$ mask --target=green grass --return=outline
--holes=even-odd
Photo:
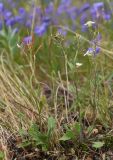
[[[27,151],[26,158],[31,156],[32,160],[37,154],[43,153],[42,159],[51,157],[59,159],[66,159],[71,158],[86,159],[89,157],[96,156],[104,159],[110,156],[112,149],[113,138],[112,134],[113,108],[112,110],[113,103],[112,99],[113,95],[113,87],[112,83],[113,75],[113,67],[112,46],[113,38],[111,34],[112,32],[112,28],[110,28],[110,23],[100,26],[93,34],[92,30],[90,35],[84,35],[78,31],[77,33],[73,33],[70,29],[66,38],[56,33],[56,28],[54,27],[42,38],[35,37],[35,43],[33,48],[25,48],[23,47],[19,49],[16,45],[21,38],[20,34],[14,34],[11,38],[12,32],[11,30],[5,30],[0,33],[0,43],[2,44],[0,50],[1,54],[0,55],[0,142],[1,140],[0,149],[1,149],[0,158],[6,160],[10,159],[10,152],[16,147],[18,158],[24,157],[24,153]],[[101,52],[96,56],[83,56],[90,44],[90,36],[93,38],[98,31],[102,33],[103,37],[100,45],[101,47]],[[66,46],[67,39],[71,39],[72,43],[70,46]],[[82,63],[82,66],[78,67],[76,65],[77,62]],[[28,149],[32,147],[32,151]]]

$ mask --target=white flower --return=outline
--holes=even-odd
[[[76,65],[77,68],[83,65],[82,63],[77,62]]]
[[[95,25],[95,22],[91,21],[89,21],[84,24],[84,25],[89,27],[93,26],[94,23]]]
[[[17,42],[17,47],[20,48],[21,48],[21,44],[20,46]]]
[[[94,49],[93,48],[89,48],[85,54],[84,55],[84,56],[89,55],[87,56],[92,56],[92,53],[94,53]]]

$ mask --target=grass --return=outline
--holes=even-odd
[[[81,31],[74,32],[70,29],[65,28],[68,32],[67,36],[65,37],[57,33],[56,27],[50,28],[47,34],[40,38],[34,37],[35,43],[32,48],[23,46],[20,48],[17,47],[18,40],[20,43],[21,35],[23,33],[13,34],[11,29],[4,29],[0,34],[1,51],[0,58],[0,151],[0,159],[8,160],[11,159],[43,159],[85,159],[111,159],[113,155],[112,150],[113,137],[112,134],[113,130],[112,123],[113,119],[112,98],[113,94],[112,89],[113,66],[112,65],[112,42],[113,38],[111,34],[113,28],[110,28],[111,22],[109,22],[95,30],[94,33],[91,29],[87,35],[80,32]],[[97,56],[84,56],[88,47],[92,44],[91,39],[95,37],[99,31],[102,33],[103,38],[100,45],[101,51]],[[69,45],[67,45],[67,39],[73,42]],[[77,63],[82,63],[82,66],[77,66]]]

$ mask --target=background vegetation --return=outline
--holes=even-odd
[[[113,127],[113,81],[113,37],[112,33],[113,27],[113,3],[109,0],[102,1],[90,0],[73,1],[69,0],[54,1],[50,0],[36,1],[21,1],[5,0],[0,2],[0,159],[3,160],[31,160],[39,159],[78,160],[107,159],[111,160],[113,155],[112,149],[113,137],[112,133]]]

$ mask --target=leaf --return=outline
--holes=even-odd
[[[37,124],[33,124],[29,130],[29,133],[31,137],[35,142],[35,145],[41,145],[43,149],[44,146],[44,148],[48,148],[48,138],[47,134],[42,133],[40,132],[38,127]]]
[[[0,160],[3,160],[5,156],[4,153],[5,152],[0,151]]]
[[[105,143],[103,142],[97,141],[99,142],[93,142],[92,148],[93,147],[97,149],[103,147]]]
[[[65,133],[59,140],[66,141],[71,139],[72,138],[68,137]]]
[[[48,130],[53,130],[55,128],[56,122],[55,124],[55,119],[53,117],[49,117],[48,120]]]
[[[20,130],[19,128],[19,133],[21,137],[24,137],[25,135],[25,131],[21,128]]]
[[[66,141],[74,138],[75,136],[73,132],[74,131],[69,130],[67,131],[66,132],[59,140]]]
[[[39,112],[40,114],[43,108],[46,103],[46,99],[45,96],[43,96],[40,98],[39,105]]]
[[[68,65],[71,70],[73,70],[75,66],[70,62],[68,62]]]
[[[39,138],[39,129],[37,125],[36,124],[32,124],[31,129],[30,127],[29,132],[30,136],[34,139],[32,140],[38,141],[39,140],[38,136]]]
[[[35,124],[33,124],[29,130],[29,133],[31,137],[36,143],[37,145],[42,144],[44,144],[45,139],[44,134],[40,133],[39,130],[38,126]]]
[[[93,131],[94,126],[90,126],[87,128],[87,132],[90,133]]]
[[[81,126],[80,123],[76,122],[75,127],[75,132],[78,134],[80,134],[81,130]]]
[[[48,138],[49,138],[52,132],[56,125],[55,119],[53,117],[49,117],[48,120],[48,133],[47,131]]]
[[[24,141],[16,146],[20,147],[18,148],[25,148],[31,145],[31,142],[27,141]]]

